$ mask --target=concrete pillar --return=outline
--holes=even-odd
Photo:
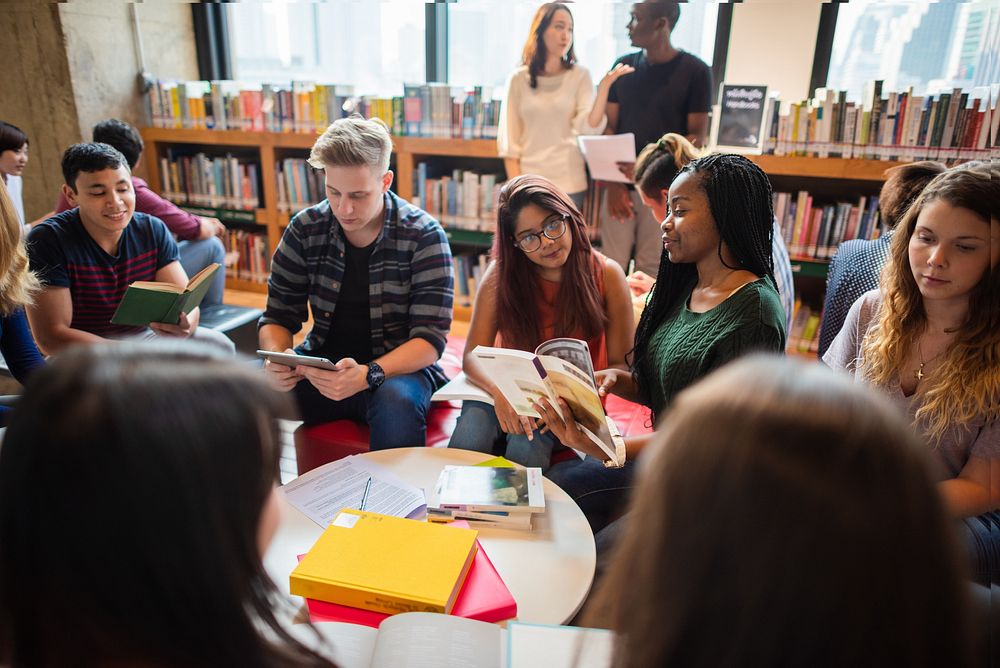
[[[116,117],[140,127],[147,124],[144,99],[139,90],[139,53],[129,1],[76,1],[64,3],[34,2],[6,2],[0,16],[0,42],[8,46],[8,57],[0,71],[0,119],[16,124],[29,135],[30,159],[24,175],[24,200],[26,216],[30,221],[53,209],[63,179],[60,170],[61,153],[69,144],[90,139],[92,125],[103,118]],[[146,69],[153,77],[168,79],[198,79],[198,71],[191,8],[187,3],[162,1],[140,3],[135,6]]]

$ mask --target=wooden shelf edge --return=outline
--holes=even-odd
[[[227,277],[225,283],[226,289],[236,290],[266,294],[267,292],[267,284],[241,279]]]
[[[868,181],[883,182],[885,170],[907,163],[902,162],[861,159],[825,158],[798,156],[750,155],[746,156],[769,175]]]

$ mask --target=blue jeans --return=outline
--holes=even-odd
[[[592,530],[596,533],[616,519],[624,512],[634,481],[634,461],[628,461],[622,469],[606,468],[601,461],[588,456],[585,460],[574,459],[556,464],[545,474],[549,479],[565,491],[579,506],[591,525]]]
[[[528,467],[539,467],[545,471],[549,467],[552,451],[558,441],[551,433],[541,434],[536,429],[530,442],[525,435],[507,434],[503,432],[493,406],[483,401],[463,401],[462,410],[456,428],[450,440],[448,447],[502,455],[509,460]]]
[[[222,242],[217,236],[202,240],[182,241],[178,243],[180,254],[180,263],[188,277],[192,277],[211,263],[218,263],[223,266],[212,279],[212,283],[201,304],[206,306],[223,304],[225,280],[225,250]]]
[[[430,373],[426,368],[417,372],[389,378],[375,391],[365,390],[346,399],[335,401],[324,396],[307,380],[300,381],[293,390],[304,422],[308,426],[343,419],[348,419],[369,424],[370,431],[370,449],[375,450],[426,445],[426,420],[434,387]]]

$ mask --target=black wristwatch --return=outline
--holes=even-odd
[[[379,388],[383,383],[385,379],[385,373],[381,366],[375,362],[371,362],[367,364],[368,370],[366,378],[369,389],[373,391]]]

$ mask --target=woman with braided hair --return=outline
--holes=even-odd
[[[746,157],[729,154],[712,154],[688,163],[669,186],[666,215],[662,223],[663,252],[656,282],[639,323],[629,361],[630,371],[611,369],[597,373],[601,394],[613,393],[651,407],[654,419],[668,407],[676,394],[716,368],[751,351],[783,352],[785,340],[785,319],[773,277],[771,187],[766,175]],[[543,399],[539,409],[547,426],[561,442],[593,455],[584,460],[559,463],[547,474],[579,503],[596,531],[602,528],[620,511],[632,478],[631,463],[620,469],[605,468],[602,453],[593,447],[575,424],[563,422]],[[650,440],[651,434],[625,438],[627,455],[633,459]]]

